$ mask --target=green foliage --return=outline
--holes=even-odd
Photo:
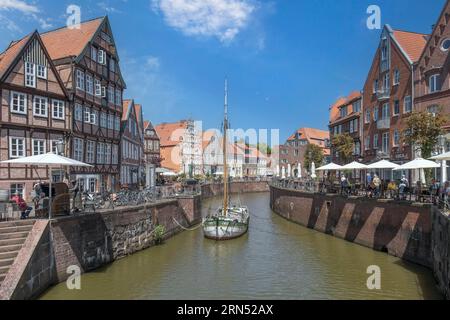
[[[427,158],[431,157],[432,154],[438,144],[438,139],[440,135],[444,134],[443,126],[447,123],[447,116],[442,114],[442,108],[440,108],[436,115],[430,113],[426,111],[418,112],[413,112],[408,118],[406,122],[406,127],[402,134],[402,138],[403,142],[409,145],[413,145],[416,147],[416,151],[421,151],[422,157]]]
[[[157,225],[154,230],[153,233],[154,242],[158,245],[162,244],[164,240],[164,236],[166,232],[165,226]]]
[[[268,156],[270,156],[272,154],[272,150],[270,146],[265,143],[258,143],[257,145],[257,149],[262,153]]]
[[[348,133],[343,133],[345,134],[340,134],[335,136],[332,140],[332,146],[335,151],[339,154],[339,158],[342,159],[343,162],[347,163],[351,161],[353,157],[355,145],[354,140]]]
[[[306,148],[304,159],[304,164],[307,169],[311,168],[313,162],[317,165],[315,166],[320,166],[323,164],[324,160],[324,156],[323,149],[320,147],[316,145],[312,144],[308,144]]]

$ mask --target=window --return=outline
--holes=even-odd
[[[395,130],[394,133],[393,141],[393,145],[394,147],[398,147],[400,142],[400,135],[399,130]]]
[[[103,164],[105,159],[104,160],[105,150],[105,144],[100,142],[97,145],[97,163],[99,164]]]
[[[87,141],[86,150],[86,162],[89,163],[95,163],[95,158],[94,160],[95,154],[95,142],[93,141]]]
[[[34,116],[43,117],[47,117],[48,115],[48,102],[47,98],[39,97],[40,96],[35,96],[33,102],[33,112]]]
[[[83,91],[85,90],[85,85],[84,72],[80,70],[77,70],[76,73],[76,88]]]
[[[52,100],[52,115],[53,119],[55,119],[64,120],[65,114],[65,105],[63,101],[57,100]]]
[[[84,121],[85,123],[89,123],[91,122],[90,109],[89,107],[85,107],[84,110]]]
[[[37,77],[43,79],[47,79],[47,68],[46,66],[38,65],[37,66]]]
[[[73,147],[74,159],[78,161],[83,161],[83,140],[78,138],[74,138],[73,143]]]
[[[94,193],[96,192],[97,180],[96,178],[89,178],[88,192],[90,193]]]
[[[105,147],[106,147],[105,152],[105,164],[111,164],[111,155],[112,149],[111,144],[106,144]]]
[[[122,97],[121,90],[117,89],[116,90],[115,97],[116,101],[116,105],[119,106],[123,105],[122,104]]]
[[[106,88],[107,87],[103,86],[101,88],[101,94],[102,98],[106,98]]]
[[[92,46],[91,49],[91,58],[92,60],[97,62],[97,50],[96,48]]]
[[[120,131],[120,119],[117,115],[115,118],[115,129],[116,131]]]
[[[370,123],[371,119],[371,112],[370,110],[366,110],[365,117],[365,123],[368,124]]]
[[[382,120],[386,120],[390,118],[390,105],[387,103],[383,105],[382,110]]]
[[[384,75],[383,82],[383,92],[388,92],[390,88],[390,77],[389,73],[387,73]]]
[[[110,70],[111,72],[115,72],[115,64],[116,64],[114,59],[111,58],[110,61]]]
[[[450,39],[446,38],[448,39],[444,39],[441,43],[441,50],[445,52],[447,52],[450,48]]]
[[[433,93],[441,90],[440,75],[437,74],[435,75],[430,76],[429,81],[429,93]]]
[[[359,100],[353,103],[353,113],[357,113],[361,111],[361,100]]]
[[[33,139],[32,144],[33,142],[33,156],[36,156],[45,154],[46,146],[46,141],[44,140],[37,139]]]
[[[29,62],[25,62],[25,86],[35,88],[36,86],[36,66],[33,64]]]
[[[14,196],[17,192],[22,198],[24,195],[24,184],[19,184],[15,183],[10,185],[10,193],[11,197]]]
[[[377,134],[375,134],[373,138],[373,147],[374,149],[378,149],[379,143],[379,135]]]
[[[98,96],[102,96],[102,88],[100,80],[96,79],[95,80],[95,95]]]
[[[343,118],[347,116],[348,112],[348,108],[346,105],[344,108],[343,106],[340,110],[340,117]]]
[[[439,112],[439,106],[437,105],[433,105],[428,107],[427,108],[427,112],[433,115],[434,116],[436,116]]]
[[[390,140],[389,142],[390,136],[390,134],[388,133],[383,133],[382,138],[382,152],[387,154],[388,152],[389,154],[389,148]]]
[[[379,118],[379,109],[378,107],[374,107],[374,121],[377,122]]]
[[[412,111],[412,100],[411,96],[408,96],[404,98],[404,113],[411,113]]]
[[[374,79],[373,86],[373,92],[375,95],[378,91],[378,82],[379,82],[377,78],[375,81]]]
[[[365,149],[366,151],[370,150],[370,138],[371,137],[367,136],[365,138]]]
[[[103,64],[101,65],[105,65],[106,63],[106,54],[104,50],[98,50],[98,63]]]
[[[400,102],[399,100],[395,100],[394,105],[393,116],[398,116],[400,113]]]
[[[18,138],[10,137],[10,158],[16,158],[25,157],[25,139],[23,138]]]
[[[75,120],[78,121],[83,121],[83,108],[80,104],[76,103],[75,106]]]
[[[89,94],[93,95],[93,80],[92,76],[87,74],[86,77],[86,92]]]
[[[22,93],[12,92],[11,91],[10,111],[14,113],[26,114],[27,112],[27,95]]]
[[[108,91],[108,100],[110,103],[114,103],[115,102],[114,99],[114,88],[111,86],[109,86]]]
[[[350,126],[350,133],[353,133],[354,131],[354,121],[353,120],[349,122],[351,123],[349,124]]]
[[[51,149],[50,151],[54,154],[58,154],[58,144],[62,143],[61,142],[60,140],[52,140],[51,143]]]
[[[113,115],[109,115],[108,118],[108,129],[109,129],[113,130],[114,128],[114,117]]]
[[[358,140],[357,142],[355,142],[354,154],[358,156],[361,155],[361,144]]]
[[[98,123],[98,112],[95,110],[91,110],[90,115],[90,123],[93,125],[97,125]]]
[[[118,164],[118,147],[117,145],[113,145],[112,148],[112,164]]]
[[[105,128],[107,128],[107,114],[103,112],[101,112],[100,117],[100,127]]]
[[[394,72],[394,77],[393,84],[394,86],[399,85],[400,81],[400,72],[397,68]]]

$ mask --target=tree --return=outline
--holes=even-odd
[[[257,149],[264,154],[268,156],[271,156],[272,152],[272,150],[270,146],[265,143],[258,143],[257,145]]]
[[[413,112],[407,120],[406,123],[406,127],[402,134],[402,140],[409,145],[416,147],[415,151],[420,151],[423,158],[430,158],[438,143],[439,136],[444,134],[443,126],[447,123],[447,116],[442,114],[442,108],[439,108],[439,111],[435,114],[426,111],[418,112]]]
[[[347,133],[343,133],[345,134],[340,134],[335,136],[332,140],[332,146],[334,150],[338,153],[340,159],[346,163],[350,162],[352,160],[354,153],[355,148],[355,144],[354,139]]]
[[[307,169],[311,168],[313,161],[316,165],[320,166],[322,165],[324,160],[324,156],[323,149],[319,146],[312,144],[308,144],[305,151],[304,161],[304,165]]]

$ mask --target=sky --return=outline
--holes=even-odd
[[[339,97],[348,95],[352,91],[362,89],[378,45],[381,30],[370,30],[367,26],[369,5],[378,5],[381,10],[381,24],[389,24],[395,29],[426,33],[430,33],[446,0],[264,0],[69,0],[0,0],[0,51],[4,50],[12,40],[18,39],[34,30],[45,31],[64,26],[68,18],[67,7],[72,4],[80,7],[82,21],[105,15],[109,16],[120,58],[121,69],[127,85],[125,98],[133,98],[144,106],[144,116],[155,124],[190,118],[203,121],[203,129],[218,128],[222,124],[224,79],[228,78],[231,127],[246,129],[280,129],[280,140],[284,140],[298,128],[309,127],[327,130],[329,118],[328,108]]]

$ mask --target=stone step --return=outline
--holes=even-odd
[[[0,266],[0,274],[7,274],[10,268],[10,265],[6,266]]]
[[[9,253],[17,251],[20,251],[22,247],[22,244],[18,244],[20,245],[16,245],[2,246],[0,248],[0,253]]]
[[[0,240],[14,239],[23,238],[27,238],[29,233],[30,232],[23,232],[5,233],[1,233],[0,231]]]
[[[0,225],[0,234],[5,233],[23,232],[28,232],[32,230],[33,226],[34,225],[24,225],[26,226],[8,227],[1,227]]]
[[[19,252],[19,250],[15,250],[17,251],[1,252],[0,253],[0,260],[5,259],[14,259],[18,256]]]
[[[26,237],[21,237],[23,238],[14,238],[10,239],[0,240],[0,247],[6,246],[19,245],[23,245],[26,240]]]
[[[0,228],[13,227],[29,226],[33,226],[35,222],[35,220],[15,220],[17,221],[4,222],[0,222]]]
[[[4,267],[8,266],[9,267],[14,263],[14,259],[0,259],[0,267]]]

